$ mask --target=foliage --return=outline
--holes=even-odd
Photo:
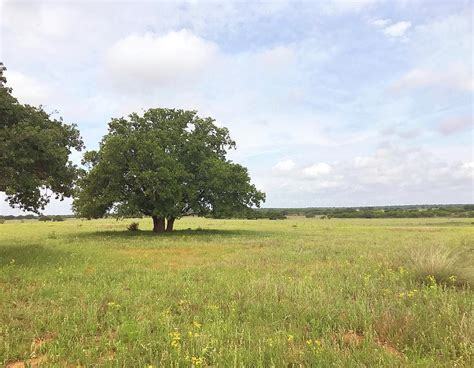
[[[88,171],[84,171],[80,179],[73,206],[76,213],[80,216],[90,218],[102,217],[109,211],[120,217],[141,214],[154,217],[154,231],[164,231],[164,218],[168,219],[168,230],[171,230],[175,219],[188,215],[226,217],[252,206],[259,206],[265,195],[251,184],[247,169],[226,159],[227,150],[235,146],[226,128],[217,127],[211,118],[203,119],[197,116],[196,112],[170,109],[150,109],[141,116],[135,113],[126,118],[111,119],[108,134],[103,137],[98,151],[85,152],[84,163],[88,167]]]
[[[71,220],[64,223],[49,223],[9,221],[0,228],[0,366],[37,357],[46,360],[41,366],[61,366],[186,367],[196,366],[233,367],[473,367],[473,289],[419,282],[411,267],[391,267],[391,262],[412,250],[428,254],[437,243],[449,248],[472,245],[474,230],[470,219],[336,219],[321,221],[300,217],[287,221],[200,218],[187,216],[177,224],[177,231],[158,238],[149,232],[132,233],[123,230],[132,220]],[[152,220],[147,218],[136,220],[143,229],[152,227]]]
[[[41,107],[20,104],[11,94],[12,89],[5,86],[6,80],[3,74],[6,69],[0,62],[0,191],[5,192],[10,206],[38,213],[48,203],[51,196],[61,199],[72,194],[73,183],[77,174],[77,169],[68,158],[73,150],[81,150],[83,144],[76,126],[63,123],[62,119],[56,120]]]

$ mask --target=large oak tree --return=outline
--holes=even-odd
[[[102,139],[99,150],[86,152],[83,163],[87,168],[79,179],[73,207],[77,215],[89,218],[98,218],[109,212],[119,216],[127,216],[142,214],[153,218],[154,232],[172,231],[175,219],[188,215],[199,215],[229,216],[234,212],[257,206],[265,199],[265,195],[252,185],[246,168],[230,161],[226,157],[227,150],[235,147],[235,143],[230,137],[227,129],[216,126],[212,118],[199,118],[195,111],[156,108],[148,110],[141,116],[135,113],[126,118],[112,119],[109,125],[109,131]]]
[[[5,67],[0,62],[0,192],[6,192],[7,200],[11,206],[38,213],[49,201],[51,196],[61,199],[72,194],[73,184],[77,174],[77,168],[69,159],[72,150],[81,150],[83,144],[76,126],[66,124],[60,119],[55,119],[41,108],[22,104],[12,95],[12,89],[6,86],[6,79],[4,75]]]

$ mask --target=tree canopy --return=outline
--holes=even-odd
[[[217,126],[212,118],[199,118],[195,111],[155,108],[147,111],[141,116],[135,113],[126,118],[111,119],[108,132],[103,138],[98,151],[85,152],[83,163],[87,168],[80,177],[73,205],[74,210],[77,215],[89,218],[98,218],[109,212],[119,216],[127,216],[139,214],[153,217],[154,232],[172,231],[175,219],[188,215],[202,215],[225,216],[254,206],[258,207],[266,196],[251,184],[247,169],[240,165],[232,162],[226,158],[227,150],[235,147],[235,142],[230,138],[228,130]]]
[[[21,104],[12,94],[12,89],[7,87],[4,72],[6,68],[0,62],[0,191],[5,192],[10,206],[38,213],[49,201],[51,196],[61,199],[72,194],[73,184],[77,174],[77,168],[69,159],[72,150],[81,150],[83,144],[78,130],[75,125],[67,125],[60,119],[54,119],[40,107]]]

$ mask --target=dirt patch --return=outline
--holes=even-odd
[[[364,340],[364,336],[353,331],[349,331],[343,335],[341,340],[345,345],[354,346],[358,346],[363,343]]]
[[[341,341],[344,345],[351,347],[355,347],[359,346],[364,342],[365,338],[363,335],[353,331],[349,331],[342,335]],[[378,339],[375,340],[375,344],[387,352],[400,358],[404,358],[403,353],[398,350],[394,345],[387,341]]]
[[[43,337],[38,337],[34,338],[32,343],[31,346],[31,352],[34,354],[36,354],[41,347],[47,343],[53,340],[55,336],[54,334],[49,334]]]
[[[382,348],[387,352],[393,355],[395,355],[401,358],[405,358],[404,357],[403,353],[398,350],[394,345],[387,341],[382,341],[378,339],[376,342],[378,346]]]
[[[44,364],[46,362],[46,358],[45,356],[41,356],[39,357],[33,358],[23,361],[19,361],[11,363],[6,364],[6,368],[37,368]]]

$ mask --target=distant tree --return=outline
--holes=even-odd
[[[188,215],[228,217],[235,213],[241,213],[246,209],[260,204],[266,196],[251,184],[247,169],[226,159],[227,150],[235,147],[235,143],[230,137],[227,129],[215,126],[213,118],[201,118],[193,111],[156,108],[148,110],[141,116],[135,113],[126,118],[111,119],[108,134],[103,137],[98,151],[85,152],[83,163],[88,168],[82,174],[78,184],[73,207],[76,214],[88,218],[101,217],[110,212],[120,217],[141,214],[152,217],[155,232],[172,231],[175,219]]]
[[[50,197],[54,194],[57,199],[72,195],[73,183],[77,174],[77,167],[68,159],[72,150],[81,150],[83,144],[75,125],[68,125],[59,120],[54,119],[40,107],[20,104],[11,94],[12,89],[5,86],[6,80],[3,73],[7,69],[0,62],[0,191],[5,192],[10,206],[38,213],[49,201]]]

